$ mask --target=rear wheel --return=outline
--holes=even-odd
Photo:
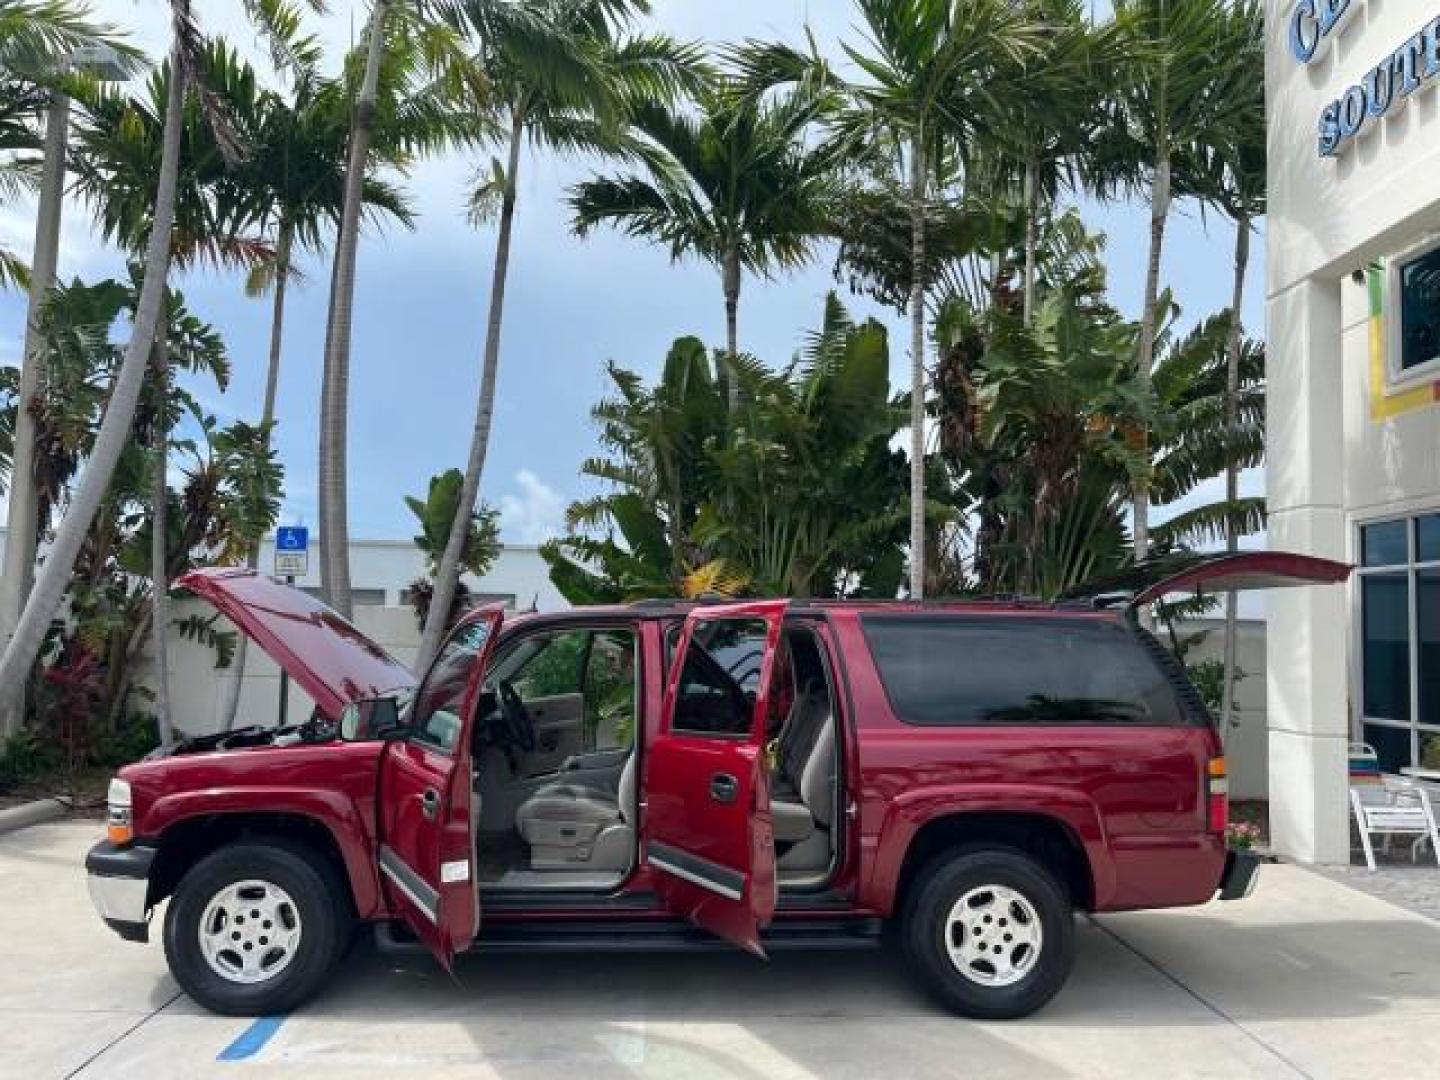
[[[935,861],[915,884],[900,932],[906,949],[930,990],[947,1006],[958,1014],[985,1019],[1006,1019],[1026,1016],[1048,1002],[1065,982],[1074,963],[1073,912],[1066,892],[1044,866],[1021,852],[1006,848],[964,850]]]
[[[233,1015],[274,1014],[292,1009],[316,993],[340,956],[349,933],[340,886],[324,860],[281,844],[257,842],[228,845],[195,864],[181,881],[169,903],[164,923],[164,946],[171,972],[187,994],[212,1011]]]

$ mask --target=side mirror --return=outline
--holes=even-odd
[[[376,740],[387,740],[403,736],[404,730],[400,725],[397,699],[387,697],[351,702],[343,708],[339,721],[340,738],[344,741],[353,742]]]

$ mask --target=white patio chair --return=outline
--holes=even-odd
[[[1377,870],[1371,835],[1389,836],[1404,835],[1418,837],[1412,848],[1412,861],[1420,845],[1427,837],[1440,864],[1440,836],[1429,792],[1422,786],[1405,783],[1388,783],[1382,786],[1367,784],[1350,786],[1350,798],[1368,868],[1372,871]]]

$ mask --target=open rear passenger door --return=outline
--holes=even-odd
[[[392,908],[448,971],[456,954],[469,946],[478,928],[478,896],[473,865],[476,855],[472,813],[471,740],[484,674],[503,620],[503,605],[493,604],[469,613],[452,632],[424,678],[407,713],[401,717],[400,737],[390,739],[381,758],[377,801],[379,873]]]
[[[661,731],[645,754],[644,816],[645,858],[656,876],[657,890],[667,909],[762,957],[759,932],[772,918],[776,903],[776,872],[765,747],[769,695],[787,601],[758,601],[698,608],[689,614],[671,663]],[[738,635],[763,637],[763,648],[753,692],[748,692],[712,651]],[[753,672],[753,656],[744,665]]]

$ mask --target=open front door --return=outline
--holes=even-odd
[[[392,907],[448,971],[456,953],[468,947],[478,928],[478,896],[474,878],[475,838],[472,826],[471,737],[479,690],[503,617],[503,606],[494,604],[470,613],[455,629],[430,668],[403,720],[405,737],[389,742],[381,759],[377,811],[379,834],[377,856],[381,879]]]
[[[776,903],[776,874],[765,745],[770,690],[786,601],[761,601],[697,608],[687,618],[671,665],[661,732],[645,753],[645,859],[656,873],[657,891],[668,909],[762,957],[759,930],[770,922]]]

